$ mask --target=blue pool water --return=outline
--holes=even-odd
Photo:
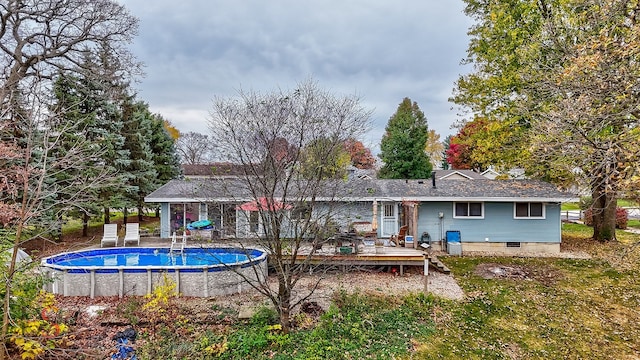
[[[107,268],[117,267],[136,268],[163,267],[205,267],[241,264],[248,264],[252,260],[264,257],[264,252],[254,249],[214,248],[185,248],[182,253],[169,253],[169,249],[165,248],[109,248],[107,249],[97,249],[59,254],[45,259],[44,263],[63,268],[86,268],[90,267]]]

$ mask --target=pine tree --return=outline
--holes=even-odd
[[[181,176],[180,158],[176,149],[176,143],[172,134],[171,135],[172,126],[168,127],[169,122],[164,119],[160,114],[153,114],[151,118],[151,140],[150,144],[155,170],[158,176],[154,179],[149,179],[150,183],[150,190],[153,191],[166,183],[170,180]],[[142,221],[142,213],[139,208],[139,220]],[[158,213],[158,208],[156,208],[156,216]]]
[[[166,124],[168,123],[160,114],[153,114],[151,120],[152,139],[151,140],[151,150],[153,154],[153,160],[157,174],[154,190],[172,179],[176,178],[181,175],[180,162],[180,158],[177,152],[176,145],[174,139],[167,129]]]
[[[121,135],[122,127],[122,118],[117,104],[118,100],[114,95],[114,84],[81,71],[79,75],[61,74],[56,81],[54,88],[55,103],[52,107],[58,122],[50,124],[60,135],[60,145],[53,156],[64,156],[70,147],[78,148],[78,143],[82,140],[91,156],[83,157],[83,162],[71,168],[66,166],[65,171],[55,172],[59,184],[66,184],[66,192],[58,192],[57,199],[60,204],[65,197],[71,198],[76,191],[70,181],[81,178],[86,183],[91,182],[95,185],[84,191],[84,201],[76,202],[75,209],[57,209],[60,217],[62,211],[72,211],[70,215],[80,215],[83,219],[83,236],[87,235],[89,217],[99,214],[100,209],[108,209],[122,203],[122,197],[118,194],[123,188],[126,177],[122,171],[128,164],[129,152],[123,148],[125,138]],[[85,65],[93,63],[89,58],[85,58]]]
[[[380,157],[384,163],[378,174],[379,178],[398,179],[423,179],[431,176],[432,166],[425,151],[428,135],[427,119],[416,103],[405,97],[394,115],[390,118],[381,142],[381,152]]]
[[[152,135],[152,115],[144,102],[139,101],[135,103],[126,102],[123,107],[123,134],[125,138],[125,149],[129,150],[130,158],[129,166],[126,167],[128,178],[129,191],[125,194],[127,200],[125,205],[125,224],[126,222],[127,208],[132,207],[138,208],[140,213],[144,206],[144,197],[155,189],[154,185],[157,174],[153,160],[153,155],[151,147]]]

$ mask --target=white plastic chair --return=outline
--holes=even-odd
[[[126,232],[125,234],[123,246],[126,246],[127,242],[137,243],[135,244],[139,246],[140,242],[139,224],[137,223],[128,223],[126,226]]]
[[[101,247],[102,247],[106,244],[114,243],[114,246],[117,246],[118,238],[118,233],[117,224],[104,224],[103,236],[101,240]]]

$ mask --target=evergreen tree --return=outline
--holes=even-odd
[[[56,81],[54,88],[55,104],[51,107],[59,123],[51,125],[61,137],[58,148],[53,154],[60,157],[65,155],[69,148],[78,148],[79,139],[92,150],[92,156],[82,157],[83,163],[72,167],[66,166],[65,171],[54,172],[59,184],[65,185],[66,192],[59,192],[57,200],[60,204],[65,197],[72,198],[75,190],[70,181],[77,179],[96,184],[85,191],[84,201],[75,203],[75,209],[68,209],[64,211],[73,210],[83,218],[83,236],[87,235],[89,217],[97,215],[101,209],[118,206],[111,201],[122,203],[121,196],[117,195],[126,179],[122,171],[128,164],[129,152],[123,149],[124,138],[121,134],[122,128],[122,119],[114,95],[114,85],[81,71],[79,75],[61,74]],[[85,65],[91,63],[90,58],[85,58]],[[63,214],[59,208],[58,215]]]
[[[432,168],[429,158],[425,151],[428,137],[428,129],[426,117],[419,108],[416,102],[412,102],[409,98],[404,98],[394,115],[390,118],[381,141],[381,152],[380,157],[384,163],[378,174],[379,178],[398,179],[423,179],[431,176]]]
[[[90,87],[88,83],[71,74],[61,74],[55,81],[53,90],[55,100],[51,107],[54,121],[50,124],[54,131],[60,135],[60,144],[50,153],[53,158],[61,158],[77,144],[88,139],[86,130],[95,122],[95,113],[94,98],[90,93]],[[62,233],[62,217],[66,211],[85,219],[84,233],[86,237],[88,230],[88,219],[91,214],[95,214],[99,209],[95,206],[93,201],[88,201],[84,203],[77,203],[78,207],[70,209],[64,207],[65,200],[71,198],[78,193],[77,185],[82,184],[74,181],[79,178],[90,180],[101,172],[97,167],[99,163],[95,157],[78,159],[83,162],[72,167],[59,168],[52,174],[60,189],[54,194],[57,205],[52,208],[55,225],[51,231],[54,238],[60,240]],[[96,195],[94,186],[86,194],[89,200]],[[85,143],[88,147],[95,143],[90,141]]]
[[[177,178],[181,175],[180,160],[176,147],[176,143],[173,137],[167,129],[168,122],[159,114],[153,114],[151,120],[151,128],[152,132],[151,145],[151,150],[153,154],[153,160],[157,174],[154,190],[168,182],[169,180]]]
[[[150,145],[155,169],[157,175],[155,179],[149,179],[150,183],[150,190],[153,191],[166,183],[170,180],[181,176],[180,158],[176,149],[176,143],[170,129],[176,129],[171,126],[168,127],[169,122],[164,119],[160,114],[153,114],[151,118],[151,141]],[[138,212],[139,221],[142,221],[142,213],[140,208]],[[156,208],[156,216],[158,216],[158,208]]]
[[[125,195],[127,200],[124,208],[125,220],[125,224],[128,207],[137,207],[140,215],[144,206],[144,197],[155,189],[154,184],[157,177],[151,146],[152,136],[152,121],[153,117],[148,108],[148,105],[143,102],[139,101],[135,103],[126,102],[123,107],[123,134],[125,138],[125,149],[129,150],[130,160],[129,164],[126,168],[129,188]]]

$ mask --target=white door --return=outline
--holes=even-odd
[[[397,221],[398,223],[397,214],[397,203],[383,202],[381,207],[382,215],[381,237],[390,237],[397,233]]]

